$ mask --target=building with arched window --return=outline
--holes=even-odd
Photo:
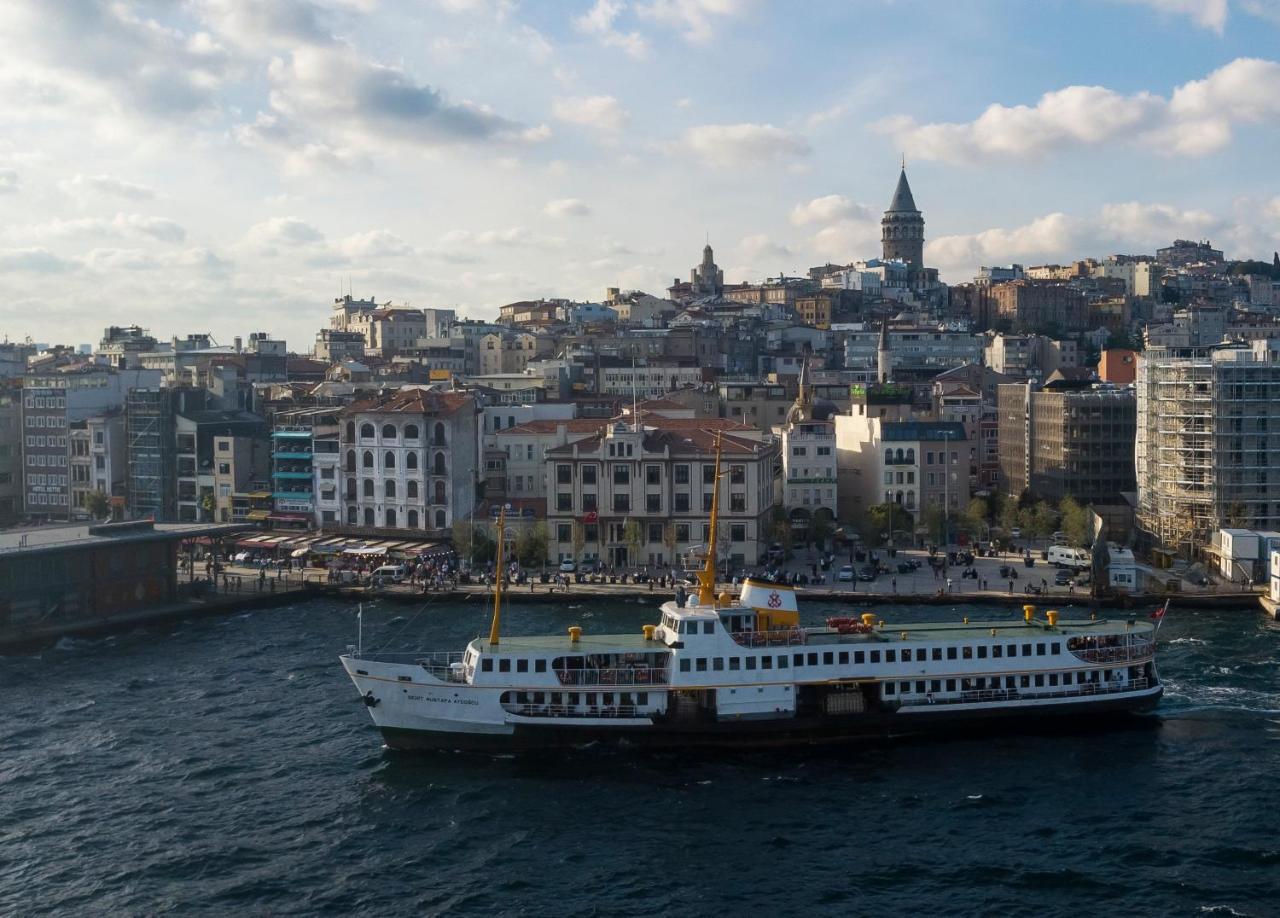
[[[354,491],[343,490],[344,507],[335,516],[360,522],[366,528],[426,531],[450,529],[455,519],[468,516],[474,507],[479,467],[479,409],[473,395],[408,387],[359,401],[344,409],[339,461],[356,467],[352,474],[366,483]]]

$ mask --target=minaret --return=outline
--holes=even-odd
[[[892,359],[888,337],[888,317],[886,316],[882,322],[877,350],[877,381],[882,384],[890,382],[892,374]]]
[[[882,251],[884,260],[901,259],[914,269],[919,270],[923,265],[924,219],[916,205],[906,176],[904,164],[889,208],[882,217]]]

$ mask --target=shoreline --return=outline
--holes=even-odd
[[[486,605],[492,602],[492,590],[479,584],[423,593],[416,588],[394,587],[381,589],[308,581],[297,586],[273,592],[242,592],[216,593],[207,598],[163,605],[111,617],[31,627],[0,635],[0,654],[47,645],[64,637],[95,637],[136,627],[276,607],[316,597],[329,597],[353,603],[378,599],[408,605],[431,605],[477,601]],[[797,587],[798,598],[804,602],[868,607],[906,605],[950,606],[973,603],[1018,607],[1029,604],[1046,611],[1057,606],[1092,606],[1105,609],[1140,610],[1161,604],[1166,597],[1153,595],[1111,597],[1095,600],[1083,595],[1028,596],[991,591],[956,592],[942,595],[935,593],[879,593]],[[649,589],[647,585],[575,585],[569,588],[539,584],[534,591],[515,586],[507,590],[503,599],[512,604],[580,603],[585,600],[647,601],[656,606],[672,597],[671,589]],[[1253,593],[1173,594],[1174,607],[1201,609],[1235,609],[1268,612]]]

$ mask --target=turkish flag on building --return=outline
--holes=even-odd
[[[598,512],[592,511],[585,514],[582,520],[584,524],[594,524],[598,522]]]

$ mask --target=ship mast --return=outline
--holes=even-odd
[[[497,523],[496,574],[494,593],[494,606],[489,641],[491,646],[500,644],[500,626],[501,600],[504,575],[504,561],[503,556],[506,506],[502,506]]]
[[[715,605],[715,593],[717,558],[718,509],[720,488],[722,443],[720,433],[716,432],[715,467],[709,526],[709,533],[703,567],[697,574],[699,584],[698,597],[699,605]]]

